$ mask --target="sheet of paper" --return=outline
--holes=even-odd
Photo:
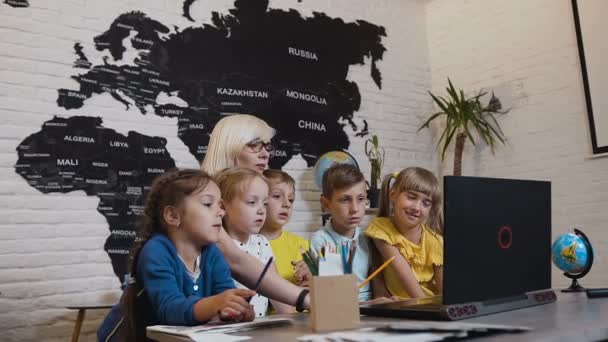
[[[413,331],[479,331],[496,330],[508,332],[523,331],[528,331],[532,329],[524,326],[497,325],[495,324],[470,323],[458,322],[448,322],[426,321],[403,321],[401,322],[388,324],[387,327],[392,330]]]
[[[319,258],[319,265],[318,276],[329,276],[342,275],[344,274],[344,270],[342,262],[341,255],[334,253],[327,253],[324,258]]]
[[[456,334],[446,333],[393,333],[376,331],[375,328],[364,328],[350,331],[335,332],[324,334],[313,334],[299,337],[297,341],[306,342],[322,342],[341,341],[364,342],[398,342],[402,341],[407,342],[428,342],[441,341],[448,337],[453,337],[457,336]]]
[[[293,324],[293,319],[287,318],[258,318],[251,322],[235,323],[212,322],[205,325],[188,327],[186,326],[173,326],[159,325],[147,327],[147,331],[153,331],[182,336],[189,336],[190,334],[207,332],[222,333],[229,333],[253,329],[262,327]]]
[[[441,341],[448,337],[454,336],[453,334],[437,333],[419,333],[403,334],[376,332],[365,332],[361,333],[349,331],[351,332],[336,333],[330,338],[338,338],[342,340],[357,342],[428,342]]]
[[[204,333],[192,333],[187,336],[194,342],[207,342],[211,341],[216,342],[232,342],[248,340],[252,338],[248,336],[242,336],[230,335],[221,333],[202,332]]]

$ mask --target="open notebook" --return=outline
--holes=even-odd
[[[194,334],[217,333],[231,333],[240,332],[263,327],[287,325],[293,324],[293,319],[287,318],[256,318],[253,322],[233,323],[229,323],[217,321],[214,321],[204,325],[194,326],[179,326],[157,325],[147,327],[147,332],[156,332],[180,336],[186,337],[190,337]]]

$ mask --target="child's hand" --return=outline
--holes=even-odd
[[[216,296],[216,307],[221,320],[230,319],[228,320],[236,319],[242,316],[250,310],[251,310],[251,306],[248,301],[255,293],[254,291],[246,289],[230,289]]]
[[[248,310],[244,313],[241,319],[241,322],[249,322],[254,320],[255,318],[255,314],[254,307],[251,305],[250,304]]]
[[[303,260],[300,260],[295,262],[292,261],[292,265],[294,266],[294,272],[296,280],[296,285],[303,287],[308,287],[313,276],[311,272],[306,264]]]
[[[226,322],[232,323],[245,322],[253,321],[255,317],[254,307],[250,304],[246,311],[240,314],[235,311],[231,309],[227,308],[219,312],[218,311],[218,316],[221,321]]]

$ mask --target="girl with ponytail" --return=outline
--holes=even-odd
[[[169,172],[155,179],[146,199],[140,244],[132,252],[131,279],[119,303],[114,306],[98,330],[98,341],[146,341],[145,328],[152,325],[182,325],[189,326],[203,324],[215,317],[237,321],[249,321],[254,319],[253,309],[246,299],[256,293],[245,289],[236,289],[228,266],[222,254],[216,246],[222,226],[223,210],[219,188],[209,175],[199,170],[184,169]]]
[[[418,298],[440,294],[443,286],[443,239],[441,235],[442,225],[441,219],[442,197],[437,179],[432,172],[422,168],[411,167],[385,177],[382,186],[378,217],[372,220],[365,234],[371,238],[381,258],[385,260],[395,256],[394,262],[383,271],[385,286],[389,293],[384,295],[405,298]]]

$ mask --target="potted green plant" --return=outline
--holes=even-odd
[[[365,153],[370,163],[371,169],[371,174],[368,186],[369,186],[368,193],[368,198],[370,202],[370,207],[376,208],[378,204],[379,194],[379,188],[378,186],[381,181],[381,172],[385,157],[385,150],[379,144],[379,140],[376,134],[365,141]]]
[[[504,135],[496,119],[496,115],[508,113],[508,110],[503,110],[500,101],[493,93],[487,106],[483,106],[480,100],[486,93],[481,89],[477,95],[467,98],[462,90],[457,91],[448,77],[449,86],[445,89],[449,95],[447,99],[429,92],[435,104],[440,108],[439,112],[432,114],[418,130],[429,128],[432,121],[445,115],[445,125],[436,146],[441,149],[441,160],[444,161],[446,150],[455,138],[454,165],[454,175],[460,176],[462,172],[462,157],[467,137],[472,144],[477,145],[472,133],[475,132],[490,147],[493,154],[497,142],[505,143]]]

